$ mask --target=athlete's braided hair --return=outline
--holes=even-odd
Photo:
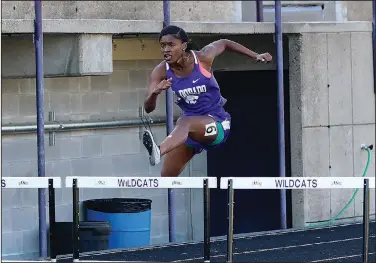
[[[181,28],[177,26],[173,25],[169,25],[165,27],[164,27],[160,33],[159,38],[159,42],[161,38],[166,35],[171,35],[179,39],[184,43],[186,42],[187,44],[187,51],[194,50],[199,50],[200,48],[195,44],[190,41],[187,33]]]

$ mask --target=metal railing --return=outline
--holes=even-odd
[[[101,129],[122,128],[133,127],[137,127],[144,126],[145,119],[140,118],[133,118],[117,120],[112,119],[110,120],[83,121],[60,121],[46,122],[44,125],[44,130],[47,132],[62,132],[82,130]],[[16,124],[2,125],[1,132],[2,130],[2,135],[25,134],[26,133],[37,133],[37,123],[30,124],[26,123],[27,124]],[[147,117],[148,121],[150,125],[161,125],[166,124],[166,116],[154,116],[152,117]],[[174,117],[174,121],[176,121],[178,117]]]

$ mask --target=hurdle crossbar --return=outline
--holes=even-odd
[[[80,188],[148,188],[159,188],[166,189],[171,188],[194,189],[203,189],[203,182],[206,178],[208,180],[209,188],[217,188],[217,177],[66,177],[65,185],[69,188],[73,186],[73,179],[77,179],[77,187]]]
[[[259,189],[263,190],[272,189],[297,189],[301,190],[308,189],[363,189],[364,178],[369,180],[369,188],[371,189],[375,188],[375,177],[288,177],[284,178],[278,177],[222,177],[220,180],[220,189],[227,189],[229,180],[233,180],[233,189]]]
[[[364,192],[363,199],[363,262],[368,262],[369,225],[370,212],[369,211],[369,189],[375,188],[375,177],[291,177],[287,178],[275,177],[225,177],[220,179],[220,189],[228,189],[228,219],[227,250],[227,262],[232,262],[233,248],[233,221],[234,197],[233,197],[235,189],[268,190],[273,189],[310,190],[308,189],[359,189],[363,188]]]
[[[1,181],[2,183],[2,188],[23,189],[21,188],[30,189],[49,188],[49,179],[53,179],[53,188],[61,188],[61,178],[59,177],[2,177]]]
[[[149,188],[147,189],[156,188],[169,189],[173,188],[188,189],[203,189],[204,201],[204,245],[204,256],[205,262],[210,262],[210,195],[209,188],[217,188],[217,177],[178,177],[174,178],[168,177],[67,177],[65,181],[65,186],[68,188],[73,188],[73,238],[73,262],[83,261],[79,259],[79,188]]]
[[[2,188],[19,189],[33,189],[48,188],[48,196],[49,202],[48,206],[50,226],[49,237],[48,235],[50,246],[50,261],[46,262],[56,262],[56,245],[53,239],[54,234],[56,229],[55,212],[56,208],[55,203],[55,188],[61,188],[62,186],[60,177],[2,177],[1,184]]]

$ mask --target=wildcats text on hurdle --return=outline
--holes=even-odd
[[[302,188],[316,188],[317,186],[317,180],[315,179],[276,179],[275,182],[275,184],[277,188],[282,187],[287,188],[285,187]]]
[[[133,188],[131,187],[148,188],[157,188],[159,185],[159,180],[157,179],[147,178],[149,179],[137,179],[131,178],[133,179],[118,179],[118,186],[120,187]]]

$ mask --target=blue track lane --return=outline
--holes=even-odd
[[[233,247],[234,251],[233,258],[233,262],[342,262],[361,262],[362,258],[363,240],[363,235],[362,224],[349,225],[318,229],[309,229],[302,231],[291,231],[271,233],[263,235],[258,235],[239,237],[235,238]],[[147,248],[118,251],[107,251],[80,256],[80,260],[137,261],[154,261],[173,262],[171,261],[196,262],[203,261],[203,243],[196,243],[194,244],[177,244],[169,246],[159,246]],[[226,259],[226,240],[211,242],[211,262],[224,262]],[[369,262],[376,262],[375,222],[371,222],[370,227]],[[61,258],[58,262],[71,261],[71,258]]]

